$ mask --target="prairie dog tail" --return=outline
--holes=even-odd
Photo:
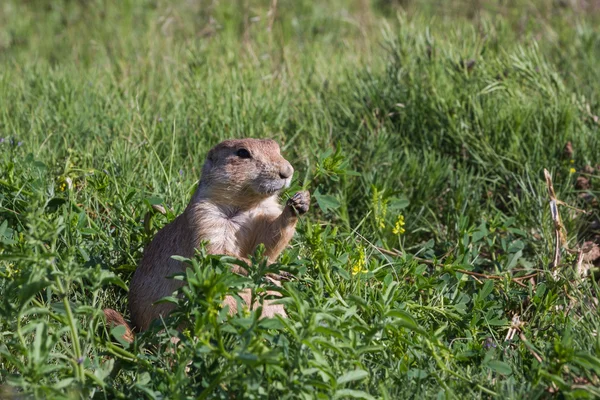
[[[134,334],[131,328],[120,313],[112,309],[107,308],[103,310],[106,320],[107,326],[112,328],[120,325],[124,326],[126,330],[122,337],[122,339],[130,343],[132,343],[134,339]]]

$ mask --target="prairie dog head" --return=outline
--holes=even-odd
[[[281,156],[279,146],[275,141],[266,139],[237,139],[235,140],[227,140],[217,145],[209,151],[202,172],[201,184],[209,193],[210,197],[226,204],[250,205],[272,196],[285,188],[289,187],[294,170],[290,163]]]

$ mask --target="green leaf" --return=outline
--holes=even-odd
[[[57,382],[53,386],[54,389],[57,390],[63,389],[71,385],[74,380],[74,378],[70,377],[72,378],[66,378]]]
[[[524,249],[525,245],[524,244],[521,240],[517,240],[509,244],[508,251],[510,253],[516,253]]]
[[[39,161],[34,161],[31,165],[39,170],[47,170],[47,167],[43,162]]]
[[[576,363],[587,369],[594,370],[595,374],[600,374],[600,359],[599,359],[591,354],[584,352],[578,352],[575,356],[573,360]]]
[[[340,275],[343,279],[348,280],[352,279],[351,278],[350,275],[345,269],[341,268],[335,268],[335,272]]]
[[[486,226],[485,222],[482,222],[478,230],[473,233],[472,236],[472,242],[475,243],[479,242],[482,238],[486,237],[489,233]]]
[[[0,236],[4,236],[5,231],[6,231],[8,225],[8,221],[6,220],[5,219],[1,225],[0,223]]]
[[[163,204],[163,199],[162,199],[158,197],[151,196],[144,199],[144,200],[147,204],[151,206],[154,205],[158,205]]]
[[[408,199],[404,198],[392,198],[389,204],[389,210],[398,212],[398,211],[403,209],[407,207],[410,203]]]
[[[407,372],[407,376],[411,378],[422,379],[424,379],[429,375],[427,371],[426,370],[418,369],[412,369]]]
[[[79,230],[82,235],[97,235],[100,233],[94,229],[90,228],[83,228]]]
[[[42,281],[37,281],[24,285],[21,289],[18,294],[18,299],[22,304],[26,302],[30,299],[35,295],[45,288],[52,284],[48,281],[44,280]]]
[[[394,318],[392,324],[406,328],[425,335],[427,334],[425,330],[419,326],[415,320],[410,314],[405,311],[401,310],[391,310],[386,313],[386,317]]]
[[[186,263],[191,263],[191,260],[192,259],[177,255],[172,255],[171,258],[178,261]]]
[[[113,337],[125,348],[127,349],[130,345],[130,343],[123,338],[123,336],[126,332],[127,328],[123,325],[118,325],[113,328],[112,328],[110,332]]]
[[[340,207],[340,202],[334,197],[330,195],[324,195],[320,193],[318,188],[313,195],[316,200],[319,207],[325,214],[330,210],[336,209]]]
[[[395,291],[398,286],[398,282],[394,281],[386,288],[386,289],[382,296],[382,299],[384,304],[388,304],[392,299],[393,301]]]
[[[519,250],[511,256],[506,266],[506,269],[509,270],[513,269],[517,264],[517,263],[522,256],[523,253],[522,250]]]
[[[491,326],[505,326],[508,324],[508,320],[504,319],[500,319],[494,318],[487,321],[487,323]]]
[[[367,371],[360,369],[355,369],[355,370],[348,372],[337,379],[337,384],[340,385],[349,382],[354,381],[361,380],[369,376],[369,374]]]
[[[263,318],[259,320],[259,326],[264,329],[283,329],[284,326],[278,318]]]
[[[112,272],[107,270],[100,270],[98,277],[99,283],[100,285],[111,284],[117,285],[126,291],[130,290],[123,280]]]
[[[393,279],[393,277],[391,273],[387,273],[383,280],[384,286],[388,286],[392,283]]]
[[[137,376],[137,384],[141,385],[145,385],[149,383],[151,381],[151,377],[149,373],[148,372],[144,372],[138,375]]]
[[[502,361],[496,360],[492,360],[487,363],[488,367],[494,371],[504,375],[509,375],[512,373],[512,369],[510,365],[507,363]]]
[[[490,279],[485,282],[485,283],[479,293],[479,300],[482,301],[489,295],[492,293],[494,286],[494,281]]]
[[[539,300],[540,298],[541,300],[544,295],[546,290],[546,284],[543,282],[542,282],[536,286],[536,288],[534,298]]]
[[[81,247],[77,247],[77,249],[86,263],[87,262],[90,260],[90,257],[88,253]]]
[[[342,399],[353,398],[371,400],[375,400],[375,397],[374,397],[367,393],[363,391],[347,389],[342,389],[336,391],[333,398],[335,399],[344,398]]]
[[[179,299],[173,296],[166,296],[153,303],[156,304],[179,304]]]
[[[42,340],[45,336],[44,331],[44,325],[40,322],[36,327],[36,332],[34,338],[32,349],[33,350],[30,354],[32,361],[37,364],[42,362],[41,355]]]
[[[250,353],[241,353],[237,355],[236,359],[247,365],[253,365],[257,364],[259,360],[257,355]]]

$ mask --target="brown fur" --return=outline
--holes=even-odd
[[[202,241],[208,241],[207,250],[210,254],[225,254],[245,260],[259,244],[264,243],[268,259],[273,262],[288,244],[294,233],[298,214],[303,214],[308,210],[310,199],[309,192],[299,192],[282,207],[278,202],[278,192],[289,185],[293,172],[292,165],[281,156],[279,146],[272,140],[241,139],[224,141],[209,151],[198,187],[185,211],[172,222],[160,230],[145,250],[140,264],[133,276],[129,292],[129,304],[133,326],[139,331],[146,330],[152,321],[160,316],[165,316],[174,308],[172,304],[152,304],[161,298],[170,295],[184,283],[167,277],[185,270],[184,264],[171,258],[172,254],[191,258]],[[262,316],[286,315],[282,305],[273,305],[268,300],[263,308]],[[109,323],[127,326],[119,313],[104,310]],[[236,310],[236,300],[228,296],[224,301],[232,313]],[[250,293],[246,291],[239,293],[249,307]],[[237,152],[245,148],[250,154],[250,158],[240,157]],[[238,266],[233,272],[245,274]]]
[[[108,308],[103,310],[106,320],[107,326],[111,327],[111,328],[116,326],[123,325],[125,326],[126,330],[122,337],[125,341],[132,342],[134,337],[133,333],[129,326],[121,314],[114,310]]]

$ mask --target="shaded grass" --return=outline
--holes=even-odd
[[[559,391],[563,397],[596,397],[600,367],[597,337],[596,281],[577,282],[572,275],[573,255],[564,253],[563,273],[555,282],[549,273],[554,236],[541,169],[551,169],[559,198],[589,211],[591,215],[563,212],[571,248],[596,235],[588,224],[596,218],[597,205],[579,200],[573,183],[584,166],[598,163],[598,67],[600,36],[593,29],[597,16],[574,9],[552,14],[547,2],[536,2],[537,20],[523,26],[514,11],[483,2],[475,15],[435,15],[435,3],[405,4],[406,13],[384,4],[281,2],[274,15],[261,3],[63,2],[8,3],[2,6],[0,90],[3,104],[0,124],[0,252],[1,298],[0,381],[42,397],[197,397],[333,397],[543,397]],[[188,331],[149,332],[125,350],[103,333],[100,309],[107,306],[126,312],[125,285],[152,233],[184,208],[195,185],[206,150],[226,137],[275,137],[298,172],[292,190],[307,186],[316,204],[280,264],[300,276],[284,288],[288,320],[258,322],[254,311],[228,319],[219,307],[221,297],[244,286],[260,292],[265,268],[257,257],[250,279],[232,277],[222,259],[199,254],[197,270],[170,326],[178,326],[178,320],[193,321]],[[513,284],[508,275],[541,271],[537,286]],[[148,233],[144,228],[144,216],[159,202],[173,213],[155,217]],[[525,338],[503,341],[515,315]],[[501,275],[505,279],[477,281],[456,270]],[[179,335],[182,348],[168,352],[168,335]],[[406,222],[404,235],[393,233],[401,214]],[[576,153],[564,157],[563,146],[571,141]],[[596,175],[589,193],[595,199]]]

